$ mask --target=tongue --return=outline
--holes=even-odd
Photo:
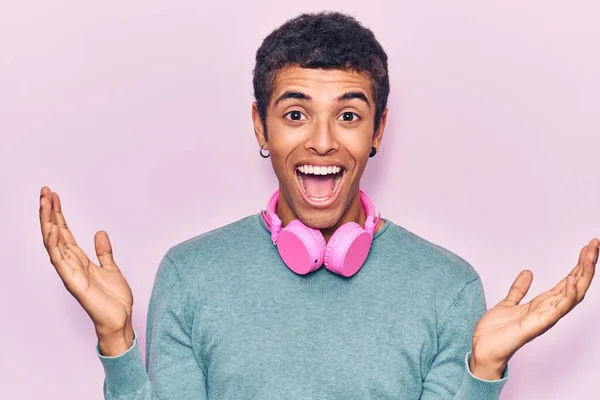
[[[305,191],[308,196],[313,198],[317,198],[330,197],[333,193],[335,185],[335,175],[330,174],[326,175],[316,175],[308,174],[303,176],[303,180]]]

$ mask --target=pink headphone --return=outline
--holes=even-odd
[[[260,213],[263,221],[270,231],[272,240],[285,264],[294,272],[301,275],[305,275],[318,269],[324,264],[327,269],[339,275],[350,277],[356,273],[362,266],[368,255],[372,242],[375,229],[378,225],[380,217],[375,217],[375,212],[373,204],[370,199],[364,192],[360,190],[360,201],[367,216],[364,229],[355,222],[345,223],[336,230],[327,244],[320,230],[309,228],[298,219],[292,221],[282,230],[282,223],[275,212],[279,196],[278,190],[270,198],[266,209]]]

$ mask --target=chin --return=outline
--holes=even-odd
[[[317,220],[313,218],[304,218],[306,219],[302,219],[303,224],[310,228],[318,230],[321,230],[328,229],[334,226],[340,220],[338,219],[330,219],[326,220],[320,219]]]
[[[312,209],[306,209],[298,212],[296,214],[303,224],[311,228],[320,230],[325,229],[331,228],[337,224],[341,218],[344,210],[334,210]]]

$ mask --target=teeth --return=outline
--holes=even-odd
[[[341,171],[341,167],[337,166],[322,166],[302,165],[297,168],[297,170],[304,174],[324,175],[333,174],[337,174]]]

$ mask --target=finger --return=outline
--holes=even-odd
[[[72,269],[81,269],[90,264],[95,265],[91,262],[87,256],[79,247],[75,245],[71,246],[64,244],[60,242],[60,231],[55,223],[52,228],[56,230],[57,240],[57,246],[62,256],[66,261]]]
[[[66,259],[67,255],[61,251],[58,245],[58,228],[53,224],[50,229],[47,246],[48,252],[50,256],[51,262],[57,271],[60,277],[64,280],[72,273],[73,269],[69,264]]]
[[[53,193],[54,192],[50,192],[49,198],[51,206],[51,215],[52,223],[53,225],[57,225],[57,223],[55,215],[55,197]],[[59,244],[64,242],[65,241],[61,238],[60,231],[59,229],[58,234],[58,240]]]
[[[51,229],[52,223],[52,209],[51,200],[49,200],[47,195],[43,195],[40,199],[40,205],[39,214],[40,224],[44,246],[47,246],[48,242],[49,234]]]
[[[56,224],[56,222],[53,216],[53,199],[52,194],[47,187],[45,191],[43,188],[42,196],[43,196],[40,200],[40,217],[42,228],[42,234],[44,239],[44,243],[46,247],[49,239],[49,233],[53,226],[57,229],[57,246],[59,250],[64,257],[67,251],[65,244],[61,239],[60,232]]]
[[[575,277],[577,279],[580,274],[582,273],[584,260],[588,250],[588,246],[583,246],[580,251],[577,265],[572,269],[568,275]],[[566,277],[560,281],[550,291],[556,294],[557,293],[565,291]]]
[[[588,245],[584,246],[580,252],[577,265],[577,266],[568,274],[573,276],[576,280],[582,274],[584,262],[586,258],[588,251]]]
[[[505,299],[501,303],[507,305],[517,305],[524,298],[528,291],[531,285],[533,278],[532,272],[528,270],[523,270],[518,276],[515,280],[510,289],[508,294]]]
[[[73,253],[79,260],[82,265],[86,265],[89,261],[87,255],[79,248],[75,239],[67,224],[66,220],[62,211],[62,205],[60,197],[57,193],[53,192],[52,194],[53,202],[53,212],[54,220],[59,229],[59,246],[63,252],[63,254],[68,250],[72,251]]]
[[[80,261],[81,266],[83,266],[87,265],[91,263],[91,264],[96,265],[90,261],[87,255],[79,246],[75,245],[66,245],[65,250],[69,252]]]
[[[568,276],[566,282],[566,290],[565,294],[556,305],[556,309],[558,313],[558,318],[560,319],[565,315],[576,305],[577,299],[577,287],[575,278],[572,276]]]
[[[584,298],[586,293],[590,286],[594,276],[596,270],[595,266],[597,262],[599,248],[598,250],[599,243],[598,239],[593,239],[587,247],[588,247],[587,253],[585,258],[583,261],[583,267],[582,274],[576,279],[577,293],[577,303],[581,302]]]
[[[72,234],[67,225],[66,220],[62,212],[62,207],[59,195],[52,191],[53,205],[53,214],[54,220],[59,229],[59,241],[65,244],[76,245],[76,242]]]
[[[600,239],[596,238],[595,238],[590,241],[589,248],[593,253],[593,264],[596,265],[598,261],[600,250]]]
[[[96,234],[94,239],[95,243],[95,250],[101,267],[110,270],[119,270],[113,258],[113,253],[111,244],[108,236],[105,231],[98,231]]]

